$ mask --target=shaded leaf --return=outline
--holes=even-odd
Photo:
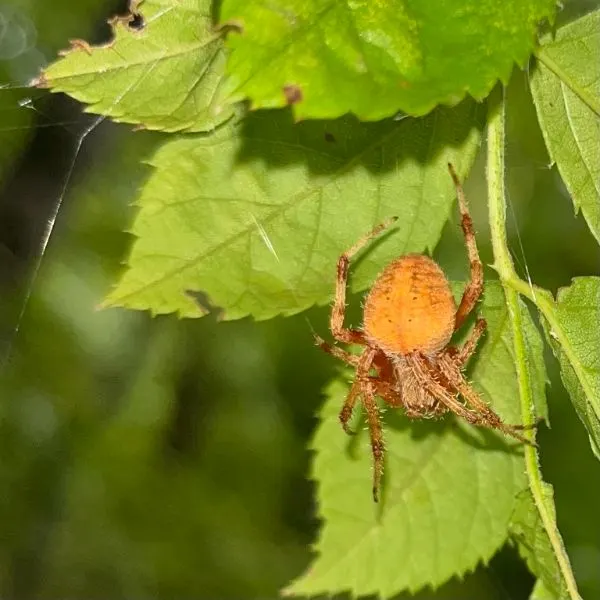
[[[211,18],[211,2],[207,0],[144,0],[139,3],[143,21],[142,29],[129,28],[129,17],[113,19],[114,39],[104,46],[90,47],[79,41],[72,42],[72,49],[44,70],[37,83],[56,92],[64,92],[80,101],[88,104],[88,111],[105,115],[116,121],[138,124],[146,128],[170,131],[209,131],[232,115],[232,107],[217,103],[215,96],[222,80],[225,59],[221,34],[215,30]]]
[[[529,374],[529,382],[531,386],[531,394],[535,409],[534,414],[537,419],[542,419],[550,427],[550,422],[548,412],[545,389],[549,381],[546,371],[544,359],[544,345],[543,340],[537,328],[528,328],[524,329],[524,341],[526,349],[527,367]],[[521,308],[523,314],[527,309],[522,303]]]
[[[336,260],[341,253],[382,220],[393,215],[400,217],[396,226],[373,246],[355,269],[354,289],[364,289],[381,267],[393,257],[411,251],[421,252],[436,245],[454,199],[454,189],[447,171],[447,161],[452,161],[463,175],[469,170],[480,141],[478,122],[479,108],[471,101],[452,109],[439,109],[426,118],[363,124],[350,117],[331,122],[306,122],[294,125],[288,112],[256,113],[239,124],[230,124],[207,137],[186,137],[167,142],[151,161],[156,170],[144,188],[138,203],[141,209],[131,230],[137,237],[128,261],[129,269],[107,299],[107,305],[120,305],[160,313],[177,312],[183,316],[199,316],[205,311],[186,291],[199,291],[230,320],[250,314],[259,319],[298,312],[315,303],[328,303],[333,293]]]
[[[254,108],[280,107],[292,103],[297,118],[334,118],[351,111],[363,120],[381,119],[402,111],[415,116],[424,115],[440,103],[454,105],[468,94],[477,99],[485,98],[498,79],[506,83],[515,63],[523,64],[533,50],[536,27],[540,19],[553,17],[555,6],[554,0],[513,0],[501,3],[453,2],[442,0],[415,2],[408,0],[384,3],[368,2],[278,0],[267,3],[254,3],[241,0],[223,0],[221,21],[237,26],[228,37],[228,46],[232,51],[228,64],[229,80],[227,90],[231,99],[249,98]]]
[[[288,592],[301,595],[332,594],[348,590],[354,595],[378,594],[387,598],[402,590],[414,591],[426,585],[437,587],[453,576],[472,571],[480,561],[487,562],[506,540],[510,520],[516,506],[516,496],[527,486],[523,456],[519,445],[497,433],[481,428],[474,428],[451,416],[439,421],[409,421],[398,411],[387,411],[385,433],[387,452],[382,506],[374,505],[371,495],[372,460],[366,432],[350,440],[342,431],[337,416],[348,390],[348,385],[337,380],[328,389],[326,402],[321,411],[321,422],[313,442],[316,453],[311,474],[318,483],[319,514],[324,523],[315,549],[319,554],[307,572],[290,586]],[[473,385],[507,422],[519,422],[518,385],[512,353],[511,330],[501,288],[496,282],[487,286],[481,313],[488,319],[489,331],[472,365]],[[524,325],[533,337],[536,329],[524,311]]]
[[[519,552],[526,562],[529,570],[539,578],[531,598],[533,600],[547,598],[559,600],[569,597],[560,569],[546,531],[529,489],[520,493],[517,498],[517,502],[510,526],[511,536],[516,542]],[[543,492],[548,506],[554,507],[554,498],[552,486],[543,482]],[[553,523],[556,527],[556,515],[552,514]]]
[[[533,589],[530,595],[529,600],[556,600],[557,598],[546,586],[543,580],[538,579],[535,584]]]
[[[539,53],[540,60],[531,74],[530,81],[539,121],[550,157],[555,162],[571,196],[576,210],[581,210],[595,238],[600,242],[600,63],[597,58],[600,47],[600,11],[597,11],[559,29],[555,38],[546,37]]]
[[[561,377],[579,416],[589,433],[592,449],[600,460],[600,326],[600,277],[579,277],[574,279],[570,286],[559,290],[556,305],[556,318],[560,332],[553,330],[547,321],[544,324],[548,339],[561,366]]]

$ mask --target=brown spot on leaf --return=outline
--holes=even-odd
[[[244,34],[244,26],[242,21],[237,19],[232,19],[222,23],[218,25],[217,30],[225,34],[232,32],[240,34]]]
[[[335,137],[332,133],[326,131],[324,135],[325,141],[332,143],[336,142],[336,138]]]
[[[143,15],[137,11],[137,3],[133,3],[131,7],[131,12],[123,15],[117,15],[109,19],[108,22],[113,31],[113,38],[106,44],[101,47],[111,47],[115,40],[116,34],[116,30],[118,27],[122,27],[134,34],[143,30],[146,25]]]
[[[283,91],[288,105],[293,105],[298,103],[303,100],[303,96],[301,88],[297,85],[293,84],[288,85],[284,86]]]
[[[223,319],[225,313],[224,308],[214,305],[211,301],[207,293],[202,291],[190,290],[186,290],[185,294],[197,303],[203,313],[211,315],[218,321]]]
[[[78,50],[81,50],[85,52],[89,55],[93,54],[92,53],[92,49],[88,42],[84,40],[80,39],[69,39],[70,47],[69,49],[59,51],[59,56],[65,56],[71,52]]]

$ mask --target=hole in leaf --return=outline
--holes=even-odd
[[[133,13],[128,23],[128,28],[135,31],[141,31],[145,26],[145,21],[142,15],[138,13]]]

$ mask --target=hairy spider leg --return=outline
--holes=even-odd
[[[362,398],[362,403],[366,414],[369,431],[374,464],[373,483],[373,487],[372,492],[374,501],[378,503],[380,485],[383,473],[384,449],[383,435],[378,405],[376,400],[375,387],[369,374],[375,358],[378,352],[375,348],[367,348],[361,356],[359,364],[356,371],[356,375],[353,387],[358,389]],[[349,393],[352,394],[353,390]]]
[[[382,378],[370,376],[370,380],[375,388],[376,395],[380,397],[389,405],[393,407],[399,407],[403,406],[401,392],[384,379]]]
[[[487,323],[485,319],[480,317],[478,318],[472,331],[462,347],[449,347],[448,352],[452,358],[460,368],[464,367],[473,354],[480,339],[487,327]]]
[[[366,348],[362,354],[357,368],[354,382],[341,410],[339,417],[343,428],[346,433],[353,434],[348,426],[357,399],[361,397],[367,420],[374,464],[373,487],[373,501],[378,502],[380,484],[383,472],[384,449],[383,436],[375,390],[378,384],[369,374],[378,350],[373,348]]]
[[[361,388],[361,383],[358,378],[355,378],[353,384],[339,413],[339,420],[344,431],[349,435],[353,435],[354,433],[350,428],[348,424],[351,418],[357,400],[363,390]]]
[[[480,400],[477,402],[484,407],[483,414],[470,410],[457,400],[453,391],[448,390],[434,379],[435,367],[429,363],[424,356],[415,353],[405,357],[411,365],[414,373],[420,383],[435,397],[448,407],[454,413],[473,425],[486,427],[492,429],[498,429],[524,443],[535,446],[535,443],[516,432],[513,428],[503,423],[498,415]],[[454,364],[452,369],[444,368],[440,369],[441,373],[456,390],[474,407],[473,396],[476,396],[475,392],[469,388],[459,372],[459,378],[455,377],[457,370]],[[440,365],[443,360],[451,361],[450,357],[442,356],[439,361]]]
[[[448,390],[437,381],[430,375],[431,368],[425,357],[415,353],[406,356],[407,361],[410,365],[417,380],[429,393],[441,402],[457,415],[463,418],[468,422],[474,425],[481,425],[481,419],[477,414],[466,408],[456,399],[454,391]]]
[[[470,406],[476,410],[482,418],[482,422],[485,426],[499,430],[529,445],[537,445],[533,441],[528,439],[515,431],[518,430],[531,429],[536,427],[534,426],[505,424],[497,413],[486,404],[479,396],[475,390],[468,385],[459,369],[449,356],[442,356],[437,362],[438,367],[442,373],[448,380],[453,387],[460,393],[467,403]]]
[[[372,239],[378,235],[396,221],[398,217],[394,217],[387,220],[376,227],[368,234],[363,237],[339,257],[337,265],[337,273],[334,305],[331,313],[330,322],[330,328],[333,335],[336,340],[346,343],[365,344],[365,338],[363,333],[359,330],[344,327],[344,322],[346,306],[346,294],[350,261],[354,255],[358,252]]]
[[[385,388],[381,387],[380,383],[385,383],[385,380],[394,377],[394,369],[384,352],[378,351],[373,361],[373,366],[378,372],[378,377],[371,377],[372,381],[377,383],[377,386],[384,390],[387,395],[391,393],[398,395],[397,390],[392,392],[393,388],[387,384]],[[360,360],[360,355],[354,354],[327,342],[317,334],[314,334],[314,340],[316,345],[325,352],[353,367],[357,367]],[[401,404],[397,399],[392,404],[396,406]]]
[[[380,396],[388,404],[396,407],[402,405],[401,394],[384,379],[388,376],[391,368],[384,354],[379,351],[373,359],[372,366],[378,370],[380,376],[369,376],[369,380],[376,390],[376,395]],[[358,367],[360,362],[361,356],[350,353],[338,347],[325,342],[321,337],[315,334],[315,343],[324,351],[354,367]],[[349,428],[348,424],[353,412],[357,397],[360,392],[358,386],[353,385],[340,412],[339,417],[342,427],[347,434],[352,435],[355,433]]]
[[[450,360],[450,364],[454,365],[456,369],[460,370],[464,367],[476,348],[477,344],[485,330],[487,326],[487,322],[482,318],[478,318],[474,327],[469,336],[461,348],[450,347],[446,353]],[[537,424],[528,425],[514,424],[504,424],[508,427],[514,430],[528,430],[537,428]],[[486,410],[491,410],[483,401],[482,403]]]
[[[322,338],[318,334],[314,334],[315,344],[321,348],[322,350],[340,360],[354,367],[358,365],[360,359],[360,355],[353,354],[343,349],[328,343]]]
[[[468,205],[462,186],[452,164],[448,162],[448,168],[455,187],[461,214],[461,225],[463,232],[470,264],[470,280],[465,289],[455,317],[455,332],[463,324],[466,318],[473,309],[483,290],[483,266],[478,253],[473,223],[469,212]]]
[[[388,404],[394,407],[402,406],[402,399],[400,393],[391,385],[386,381],[378,377],[369,375],[367,379],[374,390],[375,395],[380,397]],[[353,413],[357,398],[363,391],[360,384],[356,379],[339,413],[339,419],[343,429],[348,435],[354,435],[355,433],[348,425]]]

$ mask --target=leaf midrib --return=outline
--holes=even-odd
[[[396,128],[382,136],[351,158],[329,177],[319,184],[290,196],[289,200],[283,203],[261,220],[261,224],[267,224],[284,214],[288,210],[297,206],[309,198],[320,193],[322,189],[332,184],[355,165],[361,158],[379,146],[388,142],[402,132],[401,127],[397,126]],[[247,226],[206,251],[177,268],[166,272],[160,277],[149,282],[124,295],[120,295],[112,300],[125,301],[133,296],[159,285],[169,278],[176,276],[189,269],[193,268],[199,263],[216,253],[241,239],[246,235],[251,234],[255,226],[254,222],[248,222]]]
[[[221,35],[214,35],[214,34],[205,40],[188,45],[183,49],[171,52],[164,52],[154,55],[147,53],[144,54],[145,60],[106,65],[93,65],[93,70],[81,70],[64,75],[54,76],[47,76],[46,81],[50,87],[57,82],[80,78],[86,76],[102,76],[126,69],[146,66],[150,64],[154,65],[174,58],[178,58],[205,48],[217,41],[221,40]],[[92,48],[94,52],[105,50],[109,50],[109,48]],[[212,55],[207,61],[215,60]],[[98,71],[101,66],[103,71]]]

